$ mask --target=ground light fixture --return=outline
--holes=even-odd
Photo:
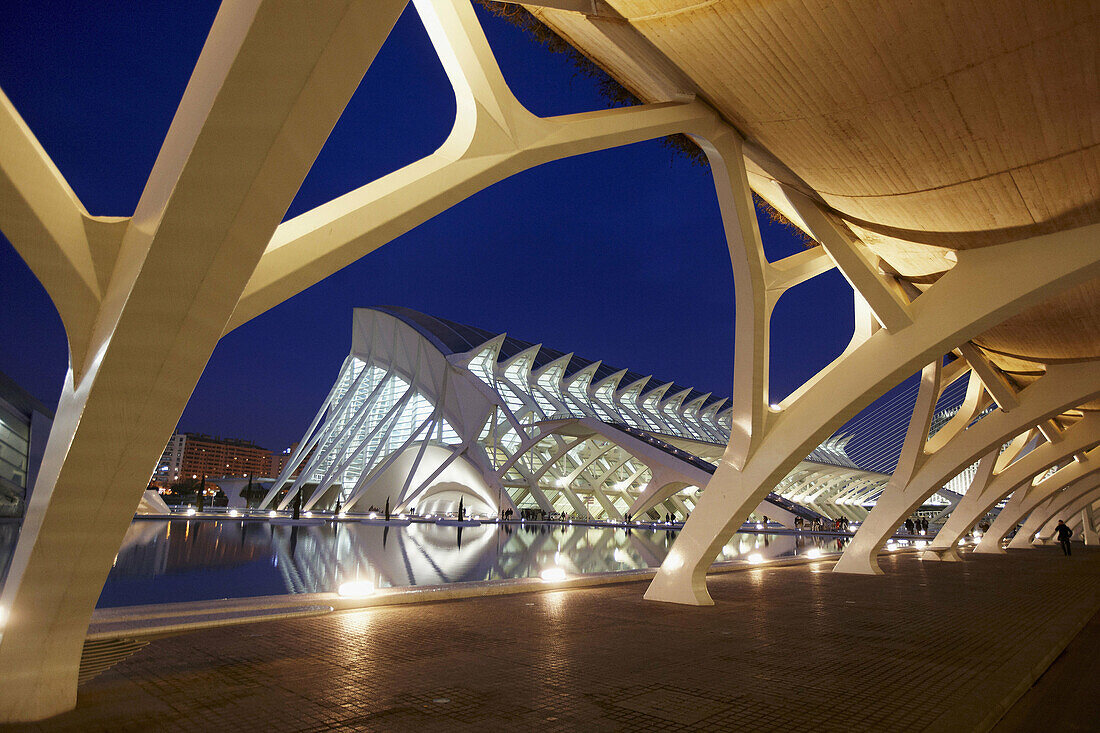
[[[275,510],[271,510],[268,515],[270,518],[274,518],[277,516],[277,512]]]
[[[196,509],[192,507],[189,507],[186,513],[189,516],[195,516],[197,513]]]
[[[818,548],[810,548],[805,554],[806,557],[810,559],[817,559],[822,557],[822,551]]]
[[[764,562],[764,557],[759,553],[753,553],[747,556],[747,561],[753,564],[759,564]]]
[[[564,569],[559,567],[552,567],[543,571],[540,575],[541,580],[548,583],[555,582],[560,582],[566,580],[567,575]]]
[[[238,510],[234,509],[230,509],[228,513],[229,517],[237,517],[240,515],[239,514]]]
[[[360,580],[344,582],[339,586],[337,592],[339,596],[347,598],[363,598],[368,597],[374,594],[376,589],[374,583],[370,581]]]

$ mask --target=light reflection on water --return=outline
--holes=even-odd
[[[98,603],[102,607],[263,595],[335,591],[342,582],[369,581],[379,588],[540,576],[544,570],[559,567],[570,575],[656,567],[662,562],[677,534],[671,531],[571,525],[486,525],[462,528],[425,523],[388,527],[350,522],[291,527],[257,520],[136,520],[129,529]],[[814,547],[831,553],[842,547],[835,538],[739,533],[723,548],[716,560],[743,560],[757,552],[764,560],[803,553]]]

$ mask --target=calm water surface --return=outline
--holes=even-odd
[[[462,528],[425,523],[391,527],[348,522],[309,526],[272,525],[262,520],[137,520],[130,527],[99,600],[98,607],[108,607],[195,600],[334,591],[344,582],[367,579],[379,587],[398,587],[538,576],[543,571],[557,566],[573,575],[659,566],[676,537],[676,532],[573,525],[486,525]],[[743,560],[756,553],[767,559],[800,554],[814,547],[832,553],[842,547],[835,538],[739,533],[723,549],[717,560]]]

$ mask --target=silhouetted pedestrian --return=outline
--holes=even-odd
[[[905,530],[907,534],[912,534],[914,530],[914,524],[911,518],[907,518],[904,524]]]
[[[1061,546],[1065,556],[1070,556],[1071,552],[1070,539],[1072,535],[1072,530],[1065,524],[1063,520],[1059,520],[1055,530],[1056,536]]]

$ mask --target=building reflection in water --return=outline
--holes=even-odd
[[[349,581],[368,581],[381,588],[532,577],[557,567],[569,575],[619,571],[659,566],[674,541],[675,531],[545,524],[459,527],[422,523],[392,527],[351,522],[306,526],[271,525],[258,521],[228,520],[140,520],[131,525],[106,585],[101,606],[292,593],[330,592]],[[813,547],[828,553],[840,549],[836,538],[738,533],[721,550],[716,561],[770,559],[804,553]],[[156,588],[147,601],[139,598],[143,587]],[[145,581],[145,586],[134,586],[134,579]],[[127,587],[124,599],[116,590]]]

